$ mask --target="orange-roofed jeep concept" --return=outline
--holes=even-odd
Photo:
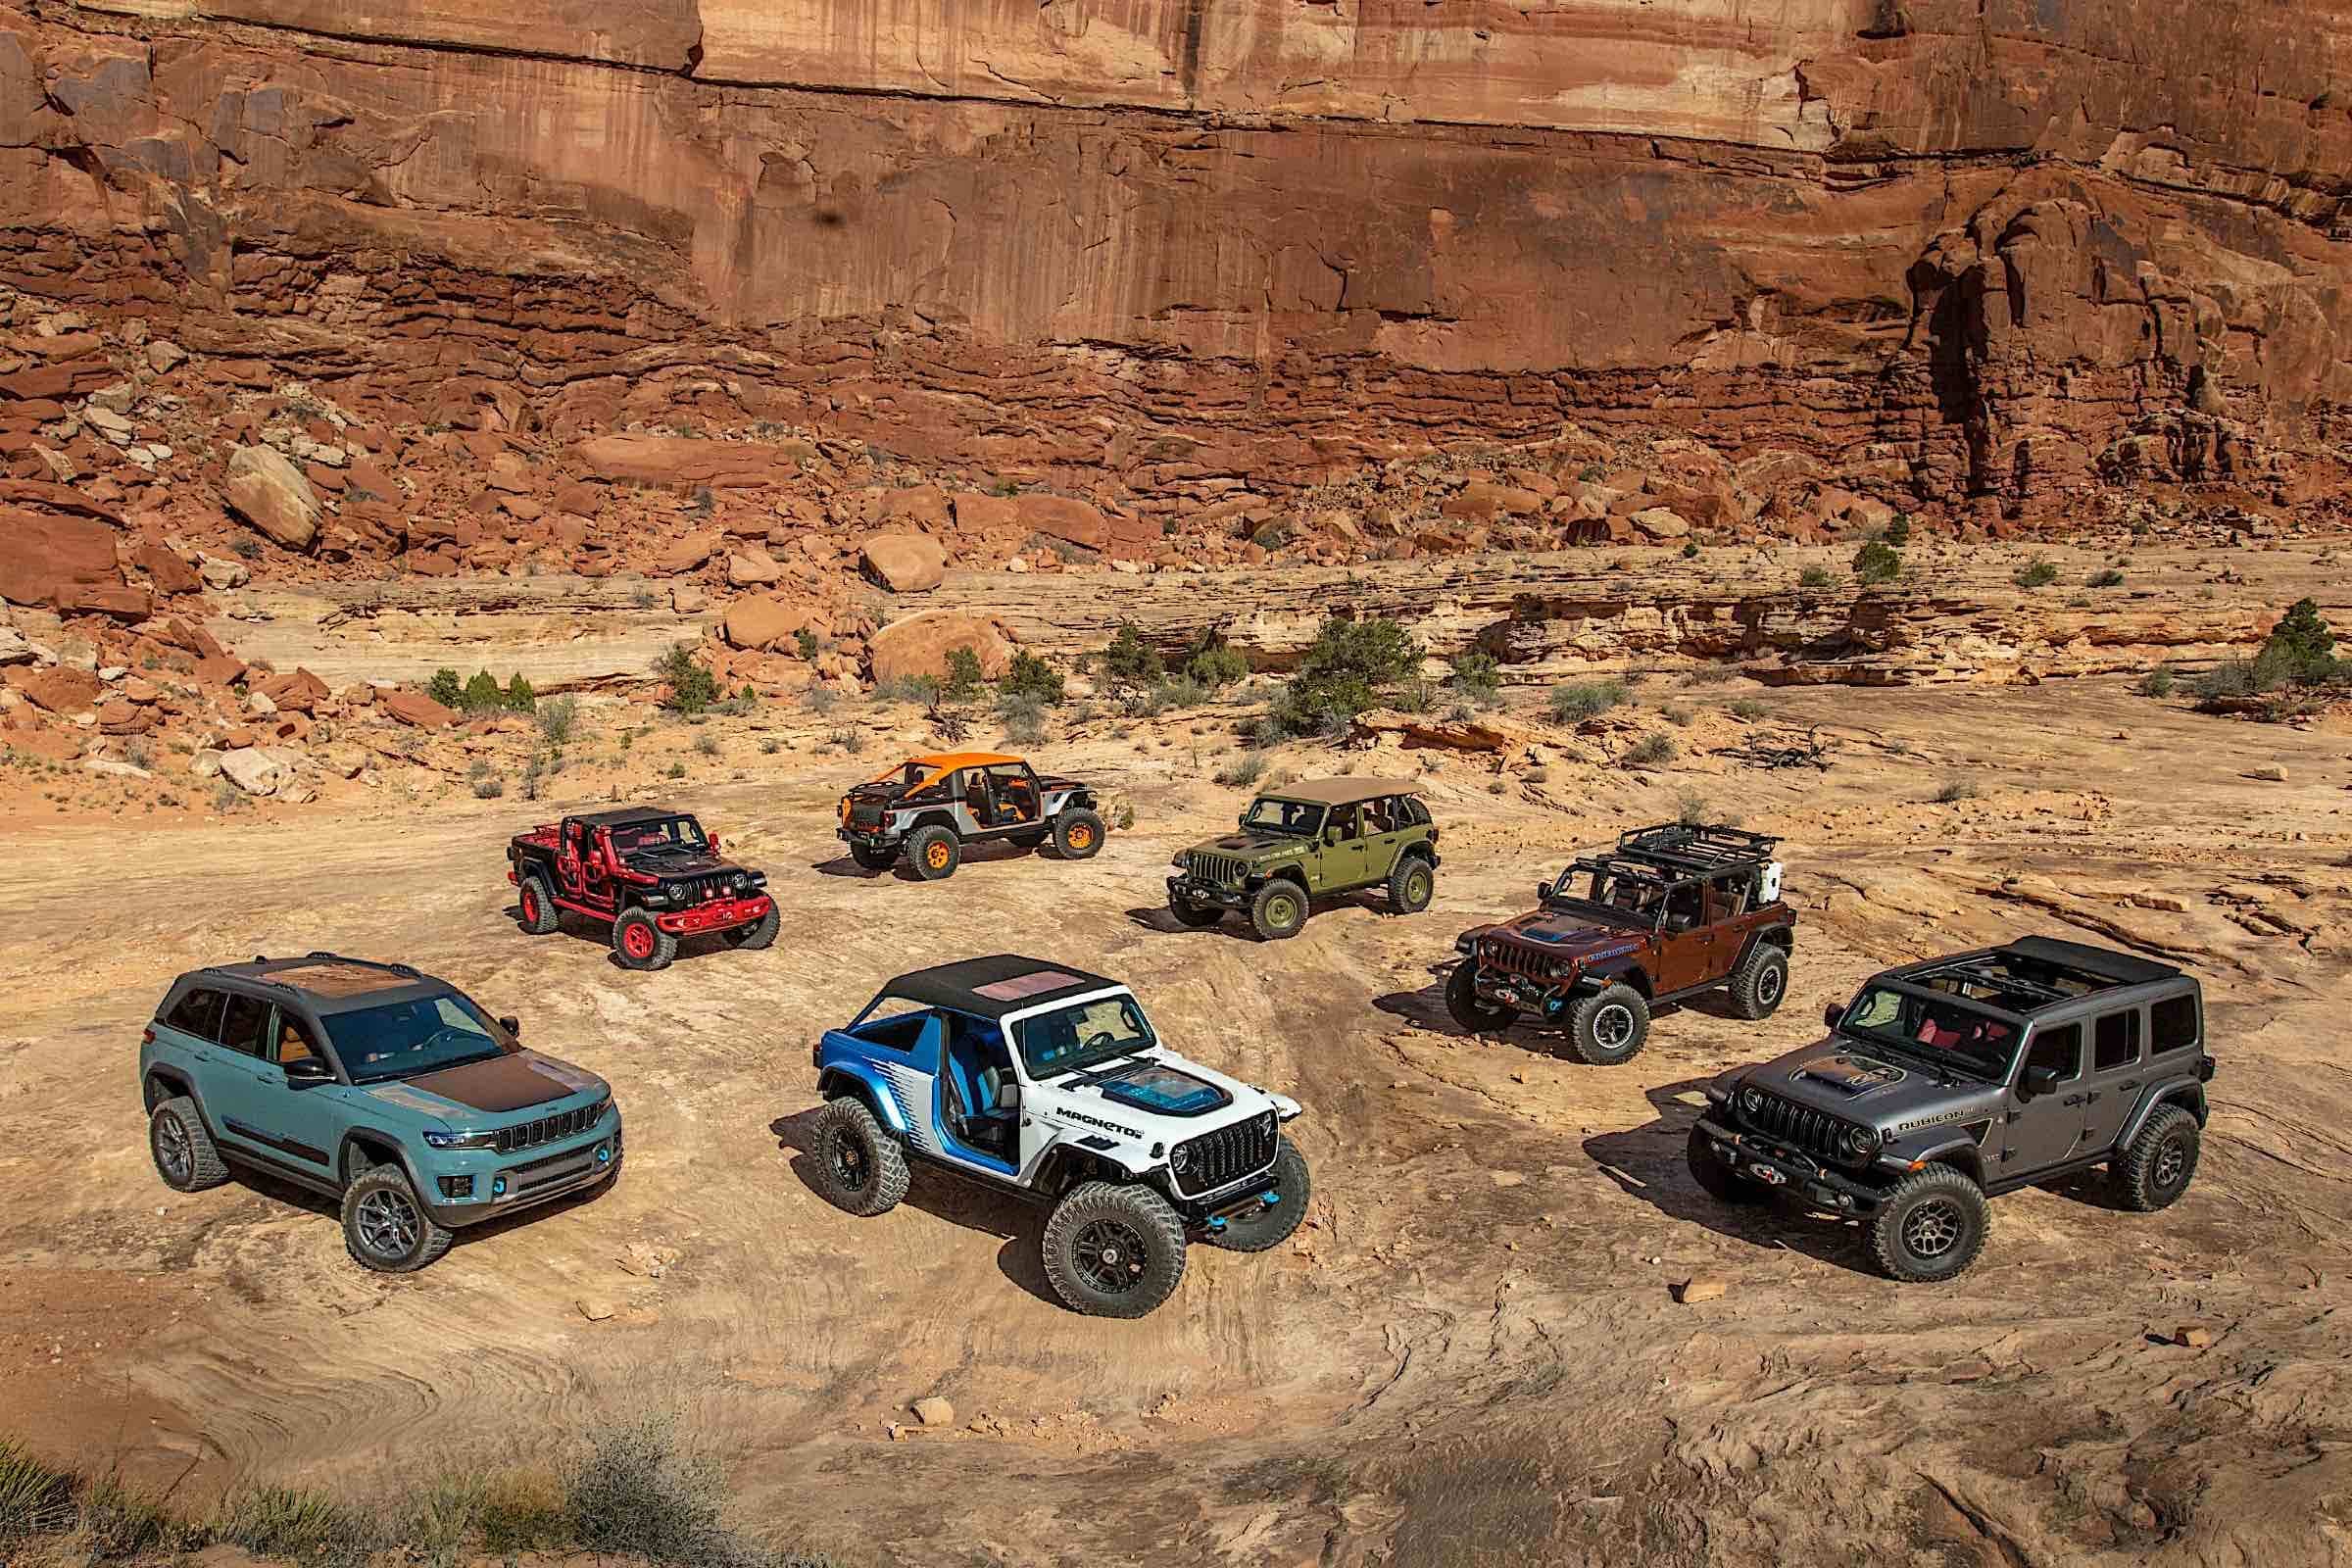
[[[1002,839],[1031,850],[1051,839],[1064,859],[1088,859],[1100,851],[1106,831],[1093,791],[1073,779],[1039,776],[1023,759],[992,753],[957,753],[914,757],[852,790],[841,799],[839,833],[858,865],[876,870],[891,866],[904,855],[916,875],[928,881],[954,874],[968,844]]]

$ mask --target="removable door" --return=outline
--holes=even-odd
[[[1368,847],[1360,832],[1360,812],[1354,805],[1333,808],[1327,815],[1319,834],[1320,850],[1309,877],[1314,891],[1339,891],[1363,885],[1367,879]]]
[[[1402,813],[1404,805],[1402,800],[1388,799],[1369,803],[1364,808],[1363,832],[1366,849],[1365,876],[1372,882],[1385,881],[1393,869],[1402,844],[1407,823]]]
[[[1678,884],[1667,891],[1665,922],[1659,936],[1661,955],[1656,988],[1661,991],[1676,991],[1705,983],[1714,973],[1712,958],[1716,932],[1706,923],[1704,883],[1694,881]]]
[[[2084,1153],[2107,1148],[2121,1134],[2125,1120],[2136,1102],[2145,1081],[2143,1013],[2139,1006],[2133,1005],[2094,1017],[2090,1030],[2090,1063],[2083,1081],[2082,1131],[2080,1151]]]
[[[2043,1066],[2056,1072],[2059,1082],[2052,1091],[2028,1099],[2013,1090],[2009,1114],[2001,1133],[2001,1166],[2004,1174],[2042,1169],[2070,1158],[2082,1136],[2087,1104],[2082,1069],[2083,1030],[2080,1022],[2035,1028],[2028,1049],[2025,1072]]]

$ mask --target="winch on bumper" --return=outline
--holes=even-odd
[[[662,931],[678,935],[697,935],[729,928],[762,919],[771,907],[771,900],[764,893],[741,898],[714,899],[681,910],[655,913],[655,923]]]
[[[1170,899],[1179,899],[1198,906],[1212,906],[1234,910],[1245,910],[1251,901],[1253,891],[1247,882],[1229,885],[1199,880],[1188,872],[1171,875],[1165,879]]]
[[[1707,1139],[1713,1152],[1735,1174],[1773,1190],[1787,1193],[1826,1208],[1859,1214],[1874,1211],[1885,1198],[1883,1190],[1825,1164],[1808,1153],[1760,1135],[1728,1127],[1711,1115],[1700,1118],[1696,1130]]]

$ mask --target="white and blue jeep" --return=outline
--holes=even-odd
[[[1298,1102],[1195,1064],[1164,1047],[1138,999],[1123,985],[1045,960],[999,954],[910,973],[891,980],[850,1024],[824,1034],[812,1053],[825,1104],[809,1144],[813,1182],[830,1200],[855,1215],[881,1215],[905,1197],[917,1161],[1053,1205],[1043,1236],[1044,1272],[1072,1308],[1093,1315],[1141,1317],[1166,1300],[1182,1278],[1190,1239],[1250,1252],[1276,1247],[1298,1227],[1311,1192],[1307,1164],[1279,1127],[1301,1113]]]

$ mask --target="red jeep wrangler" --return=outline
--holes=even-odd
[[[562,819],[516,836],[510,842],[508,879],[518,888],[518,919],[523,930],[536,935],[553,932],[565,911],[610,923],[612,948],[619,963],[630,969],[661,969],[672,961],[680,936],[715,933],[736,948],[762,949],[772,944],[780,921],[763,874],[723,860],[716,838],[706,835],[692,814],[651,808],[631,808]]]

